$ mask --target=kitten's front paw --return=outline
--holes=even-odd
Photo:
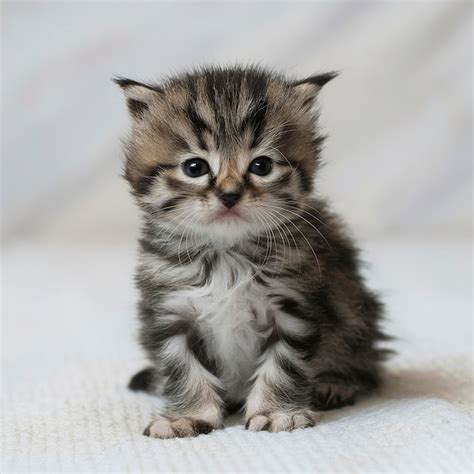
[[[189,417],[184,417],[173,419],[161,416],[150,423],[144,431],[144,435],[154,438],[167,439],[173,438],[192,437],[201,434],[207,434],[219,427],[200,419]]]
[[[314,426],[318,417],[316,412],[309,410],[299,410],[297,411],[276,411],[263,414],[258,414],[249,418],[246,425],[246,429],[253,431],[260,431],[267,430],[271,432],[288,431],[295,429]]]

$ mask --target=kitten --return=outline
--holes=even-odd
[[[379,365],[385,353],[376,343],[385,338],[378,326],[383,312],[380,301],[364,284],[355,247],[339,220],[322,200],[313,196],[313,184],[323,139],[316,125],[315,101],[321,88],[337,74],[329,73],[294,81],[256,67],[214,68],[199,70],[168,79],[160,85],[143,84],[124,78],[115,79],[125,94],[133,125],[126,149],[125,175],[144,217],[136,282],[141,295],[138,310],[141,326],[140,340],[152,364],[131,379],[130,389],[163,393],[168,401],[163,414],[157,416],[144,431],[145,436],[164,438],[192,436],[222,427],[225,414],[243,409],[248,430],[284,431],[314,425],[318,411],[352,404],[356,396],[379,386]]]

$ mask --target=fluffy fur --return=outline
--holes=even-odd
[[[138,310],[141,323],[141,342],[152,364],[131,379],[130,388],[160,392],[168,398],[167,408],[144,430],[147,436],[166,438],[197,435],[221,427],[225,414],[242,408],[248,429],[278,431],[314,425],[318,411],[354,403],[356,396],[379,386],[379,365],[385,353],[376,343],[385,338],[379,328],[383,306],[362,280],[357,252],[341,223],[321,199],[314,197],[314,179],[318,166],[323,138],[318,131],[315,101],[321,87],[336,75],[330,72],[296,82],[260,68],[206,68],[171,78],[156,86],[121,78],[116,80],[125,93],[133,126],[126,147],[125,175],[144,216],[136,281],[140,292]],[[192,177],[185,169],[196,157],[206,162],[192,165],[207,173]]]

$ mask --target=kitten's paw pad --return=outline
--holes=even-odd
[[[276,411],[264,415],[262,414],[255,415],[249,419],[246,425],[246,428],[251,431],[260,431],[267,430],[271,432],[288,431],[296,429],[314,426],[317,420],[317,414],[310,410],[302,410],[294,412]]]
[[[185,417],[176,419],[170,419],[163,417],[159,417],[158,419],[150,423],[143,433],[146,436],[154,438],[164,439],[188,437],[192,437],[201,434],[208,434],[216,427],[206,421],[189,417]]]

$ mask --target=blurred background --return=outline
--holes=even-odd
[[[82,2],[4,2],[2,17],[2,203],[4,243],[24,238],[116,240],[136,235],[135,210],[120,176],[122,158],[120,138],[125,136],[128,119],[122,95],[109,78],[118,74],[139,80],[158,81],[165,75],[202,64],[257,62],[298,77],[330,70],[341,70],[341,76],[325,88],[321,96],[322,122],[329,137],[323,157],[328,164],[320,176],[319,187],[343,213],[360,237],[369,239],[470,237],[472,209],[472,11],[469,4],[450,2],[402,2],[377,4],[373,2],[264,3]]]
[[[472,271],[472,158],[473,108],[472,4],[454,2],[319,2],[315,3],[139,2],[43,2],[4,2],[2,10],[2,274],[5,358],[12,362],[4,373],[16,382],[22,376],[17,364],[36,358],[39,372],[56,363],[38,345],[38,333],[63,351],[65,357],[94,357],[108,345],[113,347],[120,331],[133,348],[134,297],[132,279],[138,222],[137,213],[124,181],[120,177],[123,159],[121,144],[129,125],[122,93],[110,80],[115,74],[146,81],[159,81],[168,74],[204,64],[260,63],[296,77],[338,69],[342,75],[325,87],[320,97],[323,130],[328,134],[318,188],[346,218],[373,265],[369,278],[388,295],[390,319],[398,324],[396,333],[408,337],[425,337],[422,330],[410,334],[411,320],[446,310],[448,319],[440,315],[433,337],[448,338],[452,330],[467,344],[472,344],[472,331],[466,330],[470,323]],[[95,328],[87,335],[87,349],[77,334],[88,326]],[[443,300],[447,284],[452,285],[453,300]],[[465,317],[452,326],[453,311]],[[51,326],[62,338],[51,338]]]
[[[298,78],[335,69],[342,74],[322,90],[320,104],[323,130],[329,135],[317,188],[349,222],[369,264],[365,271],[371,286],[380,290],[387,307],[386,331],[396,337],[392,345],[398,353],[388,363],[391,384],[378,399],[371,401],[370,423],[364,428],[344,417],[311,432],[319,439],[317,455],[323,464],[351,446],[364,446],[350,470],[368,469],[367,461],[391,450],[390,466],[406,466],[400,472],[412,471],[416,453],[421,467],[449,465],[447,472],[461,471],[451,461],[469,455],[471,419],[465,419],[465,407],[473,408],[472,254],[473,2],[219,2],[185,2],[3,1],[1,8],[1,63],[2,391],[5,421],[4,472],[69,470],[77,472],[136,471],[135,449],[143,449],[140,459],[150,459],[147,471],[157,471],[171,454],[168,447],[149,449],[140,434],[161,401],[126,391],[127,379],[145,363],[136,340],[134,273],[138,216],[121,173],[123,159],[121,144],[129,125],[123,94],[110,80],[115,74],[145,81],[158,81],[166,75],[204,64],[259,63]],[[210,436],[196,452],[231,457],[222,446],[248,446],[248,441],[230,441],[206,449],[216,438]],[[356,435],[372,432],[373,456]],[[308,458],[296,440],[284,449]],[[172,471],[187,458],[180,452]],[[369,404],[350,413],[364,413]],[[265,449],[254,460],[259,466]],[[240,427],[226,436],[238,436]],[[271,458],[280,450],[267,450]]]

